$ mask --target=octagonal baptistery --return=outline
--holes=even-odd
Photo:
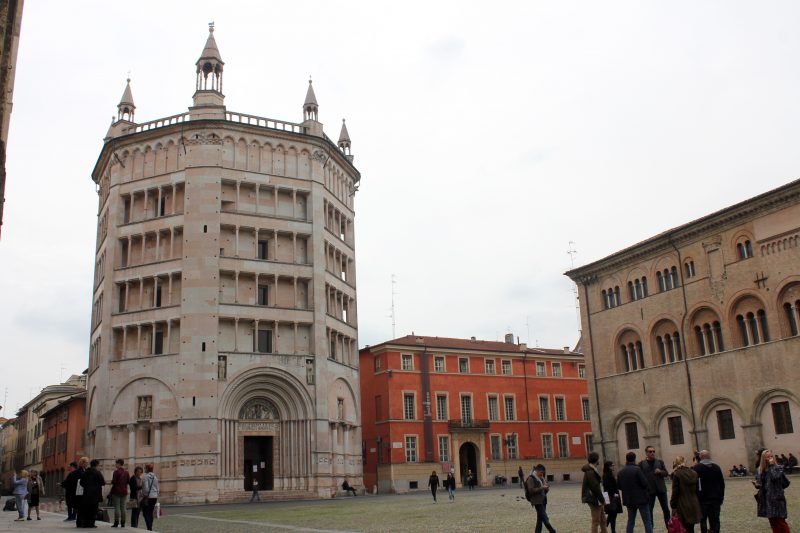
[[[196,70],[196,90],[190,112],[144,123],[134,122],[135,109],[129,80],[92,175],[98,187],[99,207],[88,388],[87,447],[109,477],[115,460],[122,457],[130,468],[152,463],[161,485],[161,499],[167,502],[233,501],[246,499],[256,482],[263,498],[329,497],[346,478],[351,485],[362,485],[353,202],[361,176],[353,165],[349,136],[343,123],[337,145],[324,134],[310,80],[299,124],[226,111],[222,89],[224,66],[211,28]]]

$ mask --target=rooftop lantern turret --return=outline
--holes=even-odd
[[[192,119],[221,119],[225,117],[224,98],[222,91],[222,80],[224,64],[214,37],[214,24],[212,21],[209,25],[209,32],[207,40],[200,57],[196,63],[196,91],[193,98],[193,106],[190,110]]]
[[[309,120],[318,121],[318,103],[314,92],[311,78],[309,78],[309,83],[303,109],[304,109],[304,120]]]
[[[133,122],[135,109],[130,83],[131,79],[127,77],[127,83],[120,101],[118,105],[118,112],[117,121],[124,121]]]
[[[343,121],[338,142],[338,146],[341,152],[346,156],[348,160],[352,163],[354,157],[351,153],[351,142],[344,118]]]

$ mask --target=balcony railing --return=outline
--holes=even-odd
[[[463,419],[448,420],[448,427],[450,431],[468,429],[488,430],[490,427],[490,420]]]
[[[295,133],[305,133],[305,127],[300,124],[283,121],[235,112],[225,111],[225,120],[232,122]],[[183,113],[131,126],[122,131],[128,134],[133,133],[138,133],[176,124],[191,121],[191,117],[189,113]]]

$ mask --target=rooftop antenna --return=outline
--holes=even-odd
[[[63,383],[63,374],[65,369],[66,369],[63,365],[63,361],[62,361],[60,369],[60,376],[59,383]]]
[[[580,313],[577,284],[573,283],[572,291],[574,296],[575,307],[577,327],[579,332],[581,331]],[[575,268],[574,256],[578,253],[577,252],[574,247],[575,243],[574,241],[569,241],[568,245],[569,247],[567,253],[570,257],[571,269]]]
[[[396,274],[391,274],[391,283],[392,287],[391,300],[391,312],[390,316],[392,321],[392,338],[395,339],[396,337],[396,312],[395,308],[396,282]]]
[[[529,315],[527,315],[526,318],[527,340],[526,338],[527,342],[530,342],[530,330]]]

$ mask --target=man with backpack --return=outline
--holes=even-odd
[[[525,497],[529,501],[536,512],[537,517],[535,533],[541,533],[543,525],[547,529],[549,533],[556,533],[549,520],[546,509],[547,501],[547,494],[549,491],[549,486],[546,481],[545,474],[545,467],[541,464],[537,464],[532,470],[530,474],[524,482]]]

